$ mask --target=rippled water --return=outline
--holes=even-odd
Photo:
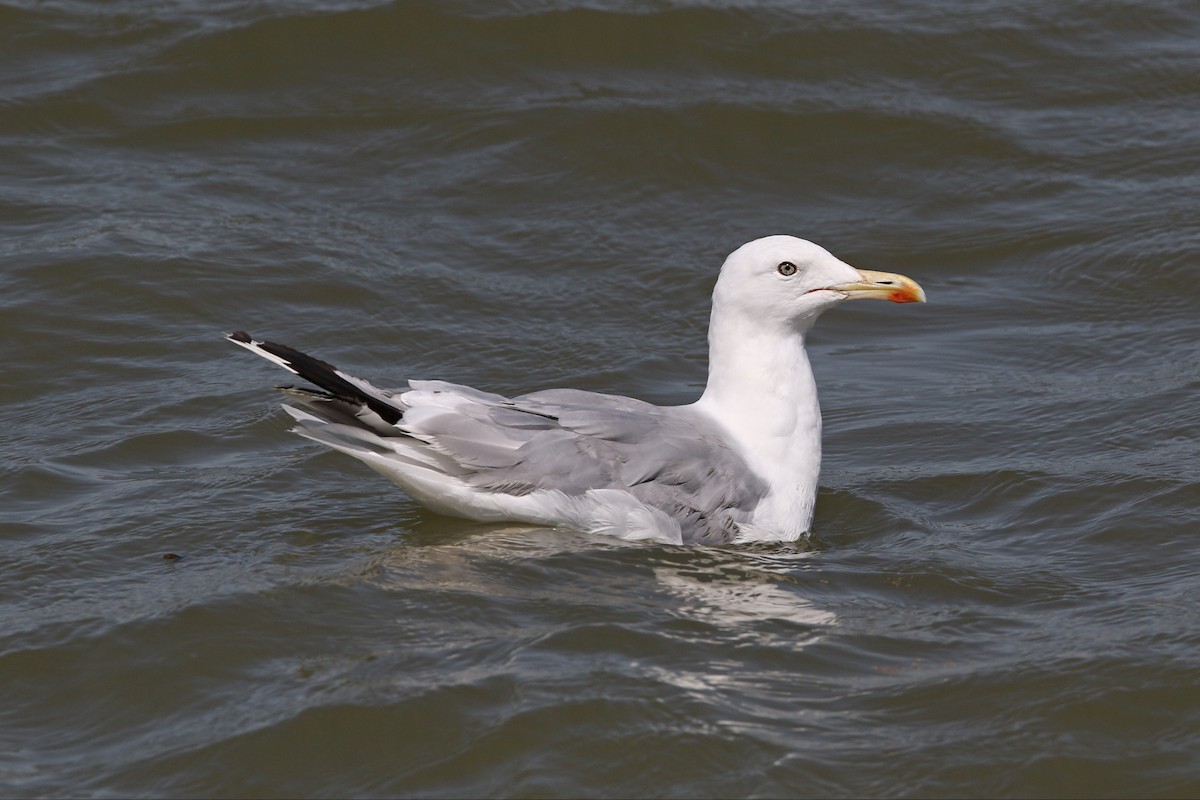
[[[0,319],[6,436],[0,526],[0,793],[9,796],[1195,796],[1200,793],[1200,478],[1200,283],[1200,8],[1189,2],[929,3],[156,2],[107,5],[65,1],[0,3]],[[824,317],[810,345],[826,411],[826,455],[813,539],[798,546],[685,548],[467,523],[426,513],[361,465],[289,435],[268,386],[286,376],[220,340],[235,327],[293,344],[385,385],[411,377],[448,379],[508,393],[566,384],[675,404],[693,400],[704,380],[707,298],[723,255],[748,239],[778,231],[813,238],[857,266],[906,272],[927,287],[929,306],[850,305]]]

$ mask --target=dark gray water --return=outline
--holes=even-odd
[[[930,3],[155,2],[17,2],[0,3],[0,288],[4,447],[0,539],[0,794],[8,796],[1195,796],[1200,793],[1200,281],[1200,6],[1192,2]],[[433,516],[356,462],[290,436],[269,386],[287,375],[220,340],[236,327],[308,350],[384,385],[437,377],[506,393],[567,385],[676,404],[694,399],[705,377],[707,298],[724,254],[749,239],[781,231],[814,239],[856,266],[909,273],[927,288],[930,305],[850,304],[824,317],[810,345],[826,414],[826,456],[812,541],[796,545],[694,549],[600,539],[557,530],[504,530]]]

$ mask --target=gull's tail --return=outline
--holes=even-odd
[[[278,386],[294,405],[283,405],[296,424],[291,431],[362,461],[401,487],[416,501],[439,513],[487,521],[501,521],[519,518],[491,493],[474,488],[463,477],[476,471],[430,445],[428,437],[408,431],[403,416],[412,409],[403,399],[405,393],[413,394],[410,387],[394,391],[379,388],[328,363],[284,345],[254,340],[249,334],[239,331],[226,335],[227,340],[245,348],[316,385],[320,390],[291,386]],[[488,395],[438,382],[424,382],[426,399],[441,397],[462,403],[477,402]]]

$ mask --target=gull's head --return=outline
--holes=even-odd
[[[925,302],[925,294],[919,285],[910,278],[897,274],[855,269],[814,243],[793,236],[775,235],[751,241],[730,254],[723,265],[713,295],[714,310],[745,315],[765,325],[775,324],[806,331],[822,312],[849,299],[883,299],[895,302]]]

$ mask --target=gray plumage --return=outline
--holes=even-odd
[[[375,390],[403,414],[395,426],[384,422],[360,401],[293,387],[280,387],[293,401],[328,424],[324,426],[300,420],[301,430],[322,441],[335,434],[346,442],[391,454],[390,447],[371,446],[371,438],[353,435],[356,427],[385,438],[410,436],[445,458],[438,464],[477,490],[523,496],[539,490],[554,490],[573,497],[597,489],[618,489],[678,520],[683,542],[716,544],[733,541],[767,487],[728,446],[714,424],[689,406],[661,407],[628,397],[567,389],[552,389],[510,398],[443,381],[412,381],[407,389]],[[415,409],[404,402],[407,392],[418,392],[414,400],[428,400]],[[255,343],[279,351],[289,350],[270,343]]]

